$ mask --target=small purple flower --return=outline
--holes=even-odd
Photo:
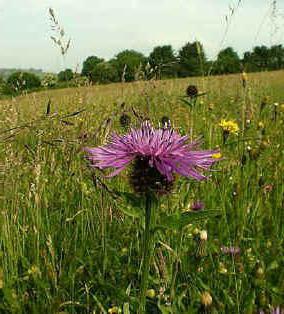
[[[187,177],[191,177],[197,180],[204,180],[206,177],[202,172],[209,169],[218,160],[211,156],[219,152],[210,150],[198,150],[199,142],[195,141],[188,144],[188,137],[180,135],[172,129],[168,128],[154,129],[149,122],[144,122],[140,128],[136,129],[131,129],[129,133],[125,135],[120,135],[114,134],[111,139],[109,145],[92,148],[85,148],[92,166],[101,169],[112,168],[116,170],[110,174],[109,177],[117,175],[132,162],[138,171],[131,176],[147,185],[147,178],[142,174],[147,174],[147,177],[152,176],[151,188],[155,185],[162,181],[172,182],[174,178],[174,174],[178,174]]]
[[[198,211],[204,209],[205,205],[202,201],[198,200],[192,203],[194,204],[191,205],[191,209],[194,211]]]
[[[227,254],[236,255],[240,253],[240,248],[238,247],[230,247],[222,246],[221,248],[221,252],[225,254]]]
[[[269,312],[272,314],[284,314],[284,309],[282,309],[279,307],[273,309]],[[266,312],[265,313],[262,309],[259,313],[260,314],[265,314]]]

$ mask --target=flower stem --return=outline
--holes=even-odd
[[[145,225],[143,249],[142,272],[141,280],[140,299],[139,310],[139,314],[143,314],[146,313],[146,292],[148,287],[148,283],[150,266],[150,261],[152,250],[152,237],[151,233],[152,215],[152,200],[151,195],[146,195],[145,214]]]

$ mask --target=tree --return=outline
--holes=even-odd
[[[45,73],[41,81],[41,86],[42,86],[46,88],[51,88],[56,86],[58,77],[57,76],[56,74],[50,73]]]
[[[217,58],[215,73],[220,74],[235,73],[240,72],[240,59],[238,55],[234,50],[232,47],[229,47],[225,49],[220,51]]]
[[[70,69],[65,69],[67,70],[60,71],[58,74],[58,81],[61,82],[67,82],[72,80],[74,76],[74,74],[72,70]]]
[[[103,83],[103,84],[112,82],[116,82],[119,81],[119,77],[117,71],[115,67],[112,63],[108,62],[102,62],[98,64],[97,64],[93,71],[92,72],[92,78],[93,82]]]
[[[197,41],[196,41],[192,43],[186,43],[180,50],[178,55],[179,59],[179,76],[183,77],[192,76],[198,76],[204,74],[204,68],[206,61],[206,59],[203,47],[201,43]]]
[[[149,56],[149,62],[151,66],[155,69],[156,69],[156,73],[159,78],[163,77],[161,76],[168,77],[175,77],[177,73],[177,68],[176,64],[177,60],[174,54],[174,53],[173,49],[171,45],[166,45],[162,46],[158,46],[153,49]]]
[[[271,70],[275,70],[284,68],[284,48],[281,46],[283,45],[275,45],[271,47],[270,48],[268,54],[268,68]]]
[[[96,56],[89,56],[83,63],[82,71],[82,75],[87,77],[93,82],[92,72],[93,72],[96,66],[100,63],[104,61],[105,60]]]
[[[39,77],[38,77],[34,74],[26,72],[20,72],[20,71],[12,74],[8,77],[6,86],[7,88],[6,90],[10,92],[17,92],[30,89],[37,88],[41,86],[41,82]]]
[[[116,55],[115,59],[111,60],[111,62],[115,67],[117,71],[120,78],[120,79],[124,79],[126,81],[132,81],[135,79],[137,71],[139,71],[140,67],[146,64],[146,59],[144,55],[143,54],[133,50],[125,50]]]

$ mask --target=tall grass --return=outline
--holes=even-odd
[[[178,180],[174,195],[160,199],[162,215],[186,210],[194,200],[202,200],[208,209],[222,209],[219,218],[208,218],[205,222],[191,225],[184,229],[159,232],[156,240],[158,244],[152,257],[149,288],[154,289],[156,296],[148,295],[148,313],[196,313],[204,310],[219,313],[251,313],[274,306],[283,304],[284,279],[283,266],[283,219],[283,109],[280,105],[284,97],[283,87],[284,73],[280,71],[250,75],[246,92],[244,92],[239,75],[123,84],[117,84],[40,92],[1,101],[1,157],[4,174],[4,195],[1,199],[0,276],[0,313],[106,313],[115,306],[124,309],[124,313],[135,313],[138,307],[140,267],[143,223],[137,218],[137,211],[126,201],[117,198],[113,191],[130,191],[125,173],[111,180],[98,179],[83,159],[82,147],[103,144],[112,131],[122,132],[119,125],[121,104],[125,103],[124,111],[131,116],[133,124],[138,124],[137,113],[149,117],[156,125],[163,116],[169,116],[174,127],[188,134],[193,120],[194,125],[192,137],[203,136],[205,148],[220,147],[224,159],[209,181],[198,183],[183,179]],[[224,146],[219,125],[221,118],[235,119],[242,126],[242,109],[245,101],[251,114],[245,120],[245,133],[238,136],[231,135]],[[180,99],[189,83],[202,86],[207,95],[200,97],[192,111]],[[240,248],[240,253],[235,255],[221,252],[221,246]],[[198,240],[196,228],[208,231],[208,240],[203,242]],[[204,309],[204,292],[209,292],[213,300],[211,307]],[[50,98],[49,113],[45,110]],[[265,104],[261,112],[260,105],[264,100]],[[173,279],[175,288],[171,291]]]

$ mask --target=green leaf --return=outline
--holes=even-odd
[[[160,223],[159,222],[159,227],[163,228],[172,229],[181,229],[185,227],[190,224],[199,222],[211,218],[221,215],[221,211],[219,210],[204,210],[197,212],[191,211],[179,213],[162,217]]]
[[[144,205],[143,198],[136,197],[132,194],[127,192],[118,192],[116,191],[115,193],[123,203],[119,208],[124,214],[128,216],[137,218],[141,218],[145,215],[142,214],[144,213],[143,209]]]
[[[187,105],[191,107],[193,107],[193,106],[192,102],[188,101],[187,99],[181,98],[181,101]]]

